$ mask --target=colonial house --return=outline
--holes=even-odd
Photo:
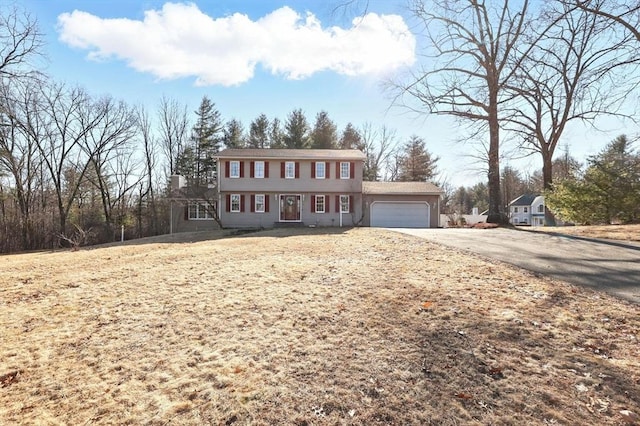
[[[511,201],[508,206],[509,208],[509,218],[511,224],[521,226],[545,226],[545,209],[544,196],[529,194],[525,194]]]
[[[217,154],[217,189],[215,199],[211,200],[174,197],[175,202],[172,217],[176,232],[194,228],[193,224],[185,226],[184,222],[200,222],[198,229],[205,229],[204,221],[213,228],[217,225],[207,212],[216,211],[221,225],[226,228],[269,228],[280,225],[331,226],[438,227],[439,223],[440,200],[443,191],[432,184],[424,182],[362,182],[365,154],[356,150],[290,149],[226,149]],[[173,192],[179,194],[186,193],[183,189],[173,186]],[[174,177],[173,182],[179,184],[184,182]]]

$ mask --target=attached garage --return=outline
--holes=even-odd
[[[364,224],[374,227],[401,228],[430,228],[439,227],[440,207],[440,201],[443,191],[431,183],[425,182],[363,182],[363,198],[365,203]]]
[[[370,207],[371,213],[370,226],[375,227],[408,228],[426,228],[430,227],[430,206],[425,202],[413,202],[407,201],[403,202],[399,201],[395,202],[389,201],[374,201]]]

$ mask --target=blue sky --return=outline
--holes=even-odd
[[[453,185],[471,185],[485,178],[478,166],[464,156],[471,147],[455,143],[459,136],[456,123],[444,117],[418,117],[399,107],[391,107],[390,94],[383,89],[383,81],[415,66],[419,60],[420,39],[410,33],[411,20],[401,1],[369,0],[367,16],[354,23],[354,11],[334,8],[340,0],[279,0],[216,0],[184,2],[117,0],[22,0],[19,4],[35,17],[46,36],[47,72],[56,79],[79,85],[95,95],[110,95],[134,104],[141,103],[153,113],[162,96],[185,103],[192,112],[205,94],[215,102],[224,119],[240,119],[247,130],[251,121],[261,114],[284,121],[290,111],[301,107],[312,125],[319,110],[326,110],[341,130],[349,121],[358,127],[370,122],[376,128],[384,125],[396,130],[400,143],[415,134],[425,139],[429,150],[440,158],[439,169]],[[610,134],[595,134],[579,129],[567,135],[572,154],[581,159],[596,152],[623,129],[616,129]],[[538,157],[516,163],[519,168],[537,168]]]

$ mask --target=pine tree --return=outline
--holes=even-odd
[[[236,119],[232,119],[225,125],[223,141],[227,148],[244,148],[246,144],[244,129],[241,122]]]
[[[310,144],[309,137],[309,125],[302,109],[295,109],[288,116],[285,125],[285,131],[283,140],[286,148],[294,149],[309,148]]]
[[[321,111],[316,116],[316,120],[314,128],[311,134],[311,148],[318,149],[335,149],[337,145],[337,128],[334,122],[329,117],[327,111]]]
[[[398,170],[397,181],[430,181],[434,179],[437,174],[436,164],[439,158],[434,156],[427,150],[425,141],[420,137],[413,135],[405,145],[397,160]]]
[[[269,138],[268,134],[269,130],[269,120],[265,114],[261,114],[260,116],[253,121],[250,126],[248,145],[251,148],[267,148],[269,145]]]
[[[365,150],[365,145],[362,137],[360,133],[352,124],[353,123],[348,123],[344,129],[340,138],[339,143],[339,149],[357,149],[363,151]]]
[[[215,180],[216,169],[215,154],[219,151],[223,136],[223,124],[220,112],[215,108],[215,104],[208,97],[204,96],[197,111],[195,113],[197,117],[196,122],[192,129],[191,143],[194,157],[195,164],[190,184],[195,186],[204,185]]]

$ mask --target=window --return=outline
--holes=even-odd
[[[241,198],[240,194],[231,194],[230,199],[230,211],[233,212],[240,212],[241,210]]]
[[[340,178],[343,179],[349,179],[350,177],[350,163],[348,162],[341,162],[340,165]]]
[[[254,166],[254,177],[257,178],[264,178],[265,176],[265,165],[264,161],[255,161]]]
[[[240,176],[240,162],[238,161],[230,161],[230,168],[229,177],[232,178],[239,178]]]
[[[285,178],[288,179],[294,179],[295,177],[295,162],[292,162],[289,161],[285,162]]]
[[[523,211],[524,213],[528,213],[528,207],[523,207]]]
[[[257,212],[261,213],[265,212],[265,195],[263,194],[256,194],[255,197],[255,204],[254,211]]]
[[[323,195],[316,195],[315,198],[315,212],[318,213],[324,213],[325,211],[325,196]]]
[[[211,211],[208,207],[210,207],[205,203],[191,203],[188,207],[188,220],[212,220],[213,218]]]
[[[544,205],[542,204],[541,203],[538,207],[538,212],[540,213],[544,213]]]
[[[350,211],[350,197],[347,195],[341,195],[340,198],[340,213],[349,213]]]
[[[315,165],[315,178],[318,179],[324,179],[325,177],[325,171],[326,163],[324,162],[316,162]]]
[[[514,207],[514,213],[518,213],[518,207]]]

